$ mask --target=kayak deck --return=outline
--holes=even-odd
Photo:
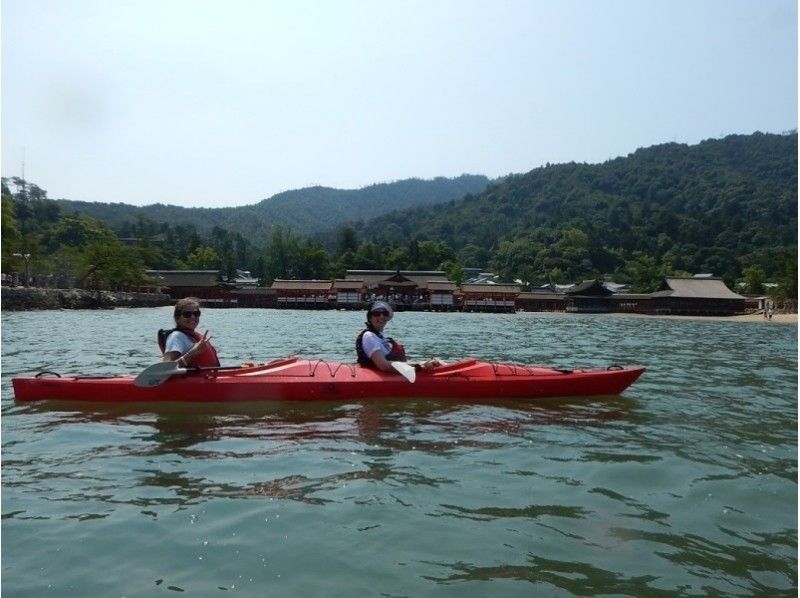
[[[96,377],[45,375],[12,378],[15,396],[17,401],[54,400],[125,402],[179,401],[190,402],[301,401],[402,398],[445,398],[462,399],[499,398],[529,398],[574,396],[619,395],[646,370],[641,366],[613,366],[603,369],[564,370],[511,363],[499,363],[468,359],[437,367],[431,372],[420,371],[412,384],[397,373],[374,370],[354,364],[290,357],[261,365],[233,368],[189,370],[171,377],[159,385],[147,388],[135,386],[133,376]]]

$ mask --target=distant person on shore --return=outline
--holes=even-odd
[[[356,338],[356,351],[358,358],[358,363],[363,366],[388,372],[395,372],[390,362],[395,361],[407,361],[404,347],[390,337],[383,337],[384,326],[393,318],[393,310],[386,301],[378,300],[372,302],[368,308],[366,327]],[[412,364],[415,368],[430,371],[435,367],[442,364],[438,357],[418,364]]]
[[[158,342],[165,361],[177,361],[180,367],[216,367],[220,365],[216,351],[210,342],[207,330],[202,336],[196,331],[201,315],[199,298],[190,297],[179,300],[175,305],[174,314],[175,328],[167,330],[158,330]]]
[[[774,302],[770,299],[766,299],[764,303],[764,310],[763,315],[765,319],[771,320],[774,312],[775,306]]]

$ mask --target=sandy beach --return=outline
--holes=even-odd
[[[657,315],[613,312],[615,313],[600,313],[591,315],[632,318],[666,319],[681,320],[707,320],[731,322],[758,322],[767,325],[797,325],[798,317],[796,313],[786,314],[774,314],[771,320],[764,318],[763,313],[756,313],[734,316],[692,316],[670,315]],[[566,316],[575,315],[564,312],[516,312],[521,313],[539,314],[548,313],[559,316]]]
[[[763,313],[756,313],[733,316],[690,316],[668,315],[655,315],[614,313],[609,315],[628,317],[650,318],[673,319],[680,319],[689,320],[693,319],[722,321],[731,322],[760,322],[766,325],[778,325],[782,324],[789,325],[797,325],[798,319],[797,314],[774,314],[771,320],[764,318]]]
[[[741,321],[746,321],[751,322],[758,321],[767,324],[792,324],[796,325],[798,321],[798,317],[796,313],[792,314],[774,314],[771,320],[764,318],[763,313],[756,313],[739,316],[734,316],[726,318],[717,318],[722,320]]]

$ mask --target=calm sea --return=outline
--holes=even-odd
[[[495,315],[400,313],[388,326],[414,358],[435,355],[450,361],[466,356],[568,367],[643,363],[649,371],[622,397],[539,401],[343,403],[239,405],[180,405],[14,404],[10,376],[44,370],[88,374],[137,372],[158,359],[155,330],[171,324],[170,308],[102,311],[56,311],[2,314],[2,590],[4,596],[134,597],[145,596],[383,596],[794,596],[797,592],[797,327],[779,324],[540,314]],[[200,330],[209,329],[225,365],[292,355],[353,361],[353,340],[363,321],[363,313],[205,309]]]

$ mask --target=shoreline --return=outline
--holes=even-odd
[[[797,314],[773,314],[771,319],[764,318],[763,313],[748,314],[733,316],[664,316],[660,316],[665,318],[688,319],[715,320],[720,321],[749,322],[760,322],[766,324],[774,324],[797,325],[798,321]],[[646,317],[660,317],[658,316],[643,316]]]
[[[662,315],[618,312],[600,313],[573,314],[565,312],[518,312],[516,313],[539,314],[547,313],[559,316],[564,315],[588,315],[606,317],[615,317],[649,319],[686,320],[716,321],[729,322],[759,322],[765,324],[792,325],[797,325],[798,321],[798,314],[794,313],[778,313],[774,314],[771,320],[764,318],[763,313],[759,312],[748,314],[729,316],[672,315]]]
[[[690,320],[716,321],[733,322],[759,322],[767,324],[797,325],[798,319],[797,314],[773,314],[772,320],[764,318],[763,313],[753,313],[749,314],[730,316],[697,316],[663,315],[631,314],[613,314],[616,315],[629,316],[645,318],[656,318],[667,319]]]
[[[55,289],[35,287],[2,287],[0,294],[0,307],[4,311],[38,311],[68,309],[110,309],[122,307],[134,308],[139,307],[155,307],[169,305],[173,302],[168,295],[159,293],[120,292],[110,291],[91,291],[80,289]]]
[[[159,293],[140,293],[99,291],[89,291],[77,289],[54,289],[31,287],[3,287],[0,293],[1,309],[5,311],[40,311],[64,309],[102,309],[148,307],[160,307],[172,305],[174,301],[168,295]],[[516,314],[531,314],[542,315],[549,314],[554,316],[589,315],[605,317],[611,317],[738,322],[760,322],[765,324],[798,325],[798,313],[774,313],[772,319],[765,319],[762,312],[730,316],[672,315],[665,315],[617,312],[577,314],[567,312],[517,311]],[[252,309],[278,309],[265,307]]]

